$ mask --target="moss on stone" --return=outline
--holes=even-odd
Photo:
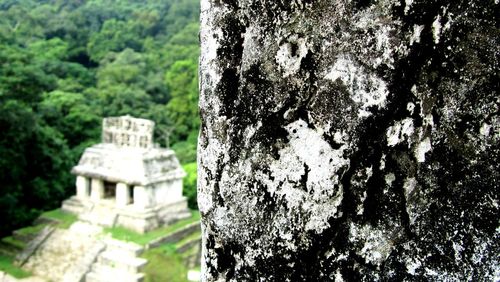
[[[0,270],[16,278],[20,279],[25,278],[31,276],[31,273],[24,270],[18,267],[13,264],[13,258],[8,256],[0,255]]]
[[[160,228],[151,231],[144,234],[141,234],[123,227],[119,227],[105,228],[104,230],[112,235],[113,238],[120,240],[132,242],[141,245],[145,245],[150,242],[156,239],[179,230],[187,225],[200,220],[200,216],[198,211],[192,209],[192,217],[178,221],[173,224]]]

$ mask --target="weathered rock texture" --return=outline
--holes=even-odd
[[[263,0],[201,0],[201,18],[200,105],[202,124],[199,146],[199,199],[204,240],[203,270],[204,280],[236,281],[421,280],[495,280],[500,278],[499,180],[499,28],[497,20],[499,5],[497,0],[452,1],[408,0],[403,1]]]

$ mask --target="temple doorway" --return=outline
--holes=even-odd
[[[115,199],[116,195],[116,183],[105,181],[104,182],[104,199]]]
[[[134,202],[134,194],[133,196],[134,192],[133,194],[134,190],[134,187],[132,186],[128,188],[129,197],[128,198],[128,204],[133,204]]]

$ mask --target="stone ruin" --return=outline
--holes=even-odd
[[[182,194],[182,179],[186,174],[172,150],[155,147],[153,143],[154,121],[127,116],[103,118],[102,143],[90,147],[85,150],[78,164],[72,169],[72,173],[76,175],[76,195],[63,202],[62,209],[79,215],[81,220],[105,226],[122,226],[143,233],[182,218],[190,216],[187,206],[187,200]]]
[[[153,147],[153,139],[152,139],[154,128],[154,122],[149,120],[143,119],[133,118],[129,116],[124,116],[122,117],[110,117],[103,119],[102,143],[111,143],[119,147],[128,147],[132,148],[136,147],[146,149]]]

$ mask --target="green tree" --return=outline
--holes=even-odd
[[[59,206],[62,200],[74,191],[74,181],[69,172],[80,156],[84,148],[99,141],[101,117],[128,114],[151,119],[156,122],[155,140],[163,145],[170,145],[184,164],[196,160],[196,144],[199,124],[197,109],[197,77],[199,0],[90,1],[70,0],[45,1],[25,0],[0,0],[0,112],[0,164],[2,188],[0,194],[1,235],[29,222],[43,210]],[[192,208],[194,197],[190,194]]]
[[[185,164],[183,167],[187,174],[186,178],[184,178],[183,186],[184,185],[183,191],[184,195],[188,198],[188,206],[192,209],[196,209],[198,208],[197,201],[197,165],[196,161],[191,163]]]
[[[110,19],[105,22],[100,32],[92,35],[87,46],[90,57],[94,62],[98,62],[104,58],[106,54],[112,51],[114,52],[118,52],[128,48],[140,51],[142,46],[138,36],[134,27],[125,22],[114,19]]]
[[[174,141],[186,140],[191,131],[197,130],[199,126],[198,109],[198,87],[197,64],[196,62],[188,60],[176,61],[167,72],[165,77],[165,81],[170,93],[171,98],[167,105],[168,116],[172,120],[175,127],[173,138]]]

